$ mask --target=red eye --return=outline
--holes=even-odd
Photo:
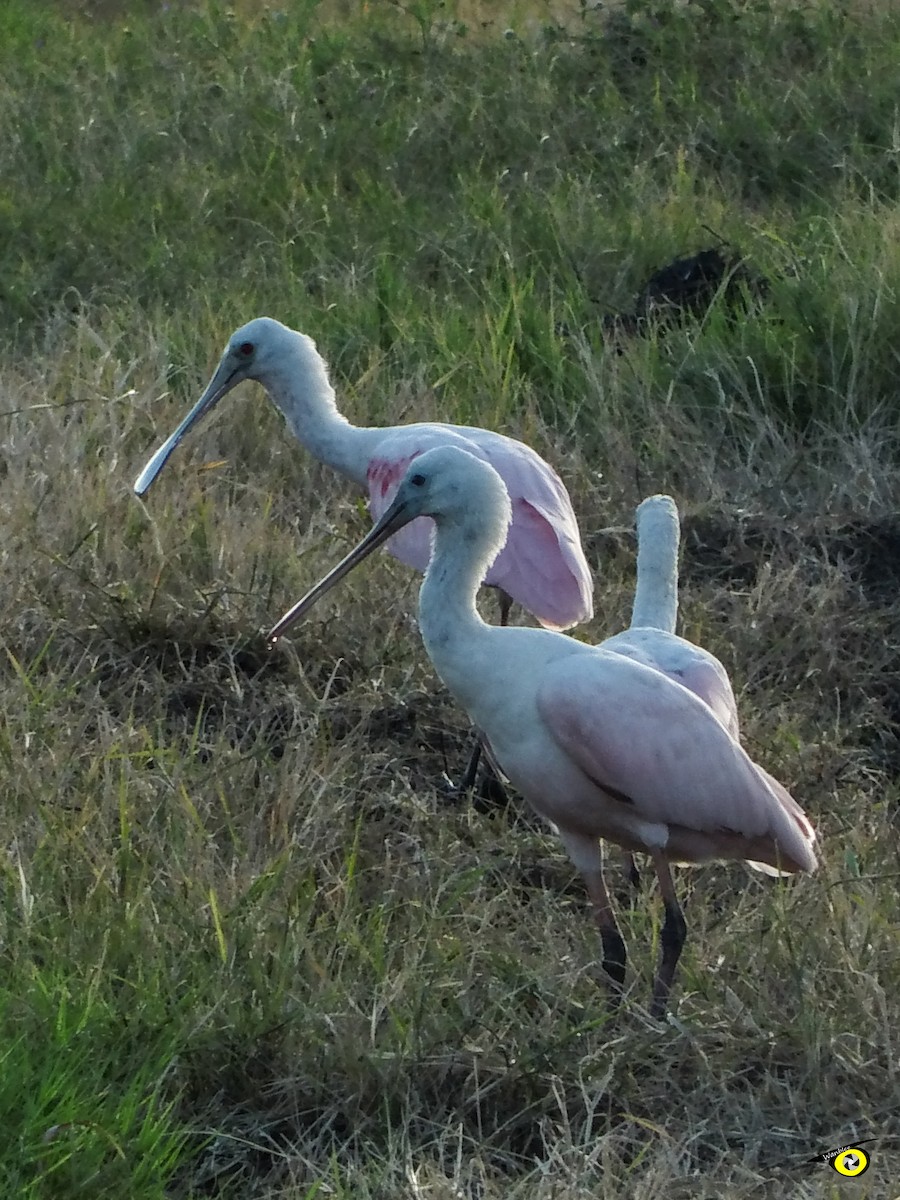
[[[253,355],[255,347],[253,343],[248,341],[241,344],[238,348],[238,353],[243,357],[249,357]]]

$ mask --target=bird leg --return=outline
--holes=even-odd
[[[637,866],[635,858],[633,854],[629,852],[625,852],[623,856],[626,873],[629,882],[634,892],[640,892],[642,883],[640,872]]]
[[[618,927],[603,875],[601,862],[599,869],[581,870],[592,905],[594,918],[599,930],[603,955],[602,965],[613,986],[614,1005],[619,1003],[624,986],[627,957],[625,944]]]
[[[480,731],[476,727],[474,745],[465,771],[458,784],[448,783],[446,794],[449,800],[457,800],[476,785],[479,763],[484,758],[486,768],[481,790],[481,794],[493,804],[504,805],[508,799],[503,783],[500,769],[493,759]]]
[[[476,730],[475,742],[465,770],[458,784],[453,791],[461,795],[474,786],[477,776],[478,769],[481,758],[481,740]]]
[[[676,895],[669,863],[661,853],[655,852],[652,856],[659,882],[666,915],[661,934],[661,953],[659,969],[654,984],[650,1009],[650,1015],[658,1020],[664,1017],[668,999],[677,966],[687,934],[687,925]]]
[[[500,626],[505,628],[508,624],[508,619],[513,600],[511,596],[501,588],[497,588],[499,604],[500,618]]]

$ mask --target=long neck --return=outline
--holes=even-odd
[[[383,434],[382,430],[353,426],[337,409],[335,394],[323,362],[296,355],[289,360],[284,369],[273,370],[261,379],[273,402],[281,412],[293,434],[314,457],[362,486],[366,484],[366,471],[376,443]]]
[[[638,542],[637,577],[631,627],[650,627],[671,633],[675,633],[678,604],[678,562],[679,528],[678,515],[673,502],[666,497],[652,497],[639,507],[637,520]]]
[[[501,547],[506,535],[506,525],[501,521],[487,524],[477,516],[471,520],[458,523],[436,518],[435,542],[431,560],[420,591],[419,606],[420,631],[428,654],[441,678],[458,699],[466,704],[471,686],[471,660],[474,646],[480,645],[490,627],[481,618],[476,607],[476,594],[488,568]]]

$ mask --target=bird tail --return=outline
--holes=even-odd
[[[767,874],[781,875],[802,872],[810,873],[816,870],[818,863],[815,851],[816,835],[814,828],[801,808],[783,785],[757,764],[753,764],[757,771],[772,792],[778,804],[771,830],[775,853],[747,860],[752,867]]]

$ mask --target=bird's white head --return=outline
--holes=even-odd
[[[639,533],[647,530],[659,528],[661,532],[660,536],[673,537],[678,538],[679,518],[678,510],[674,500],[666,494],[657,494],[647,498],[640,503],[636,510],[636,520]]]
[[[204,394],[214,391],[215,397],[209,407],[244,379],[256,380],[264,384],[284,371],[288,363],[293,371],[300,373],[311,370],[325,374],[325,367],[312,338],[269,317],[258,317],[238,328],[231,336],[214,375]]]
[[[469,552],[483,566],[492,561],[505,542],[512,515],[509,495],[501,477],[491,465],[460,447],[449,445],[429,449],[412,459],[390,505],[368,535],[314,588],[287,612],[271,630],[267,640],[272,644],[323,595],[360,562],[401,528],[421,516],[432,517],[439,528],[445,525],[453,527],[461,541],[469,544]]]
[[[215,407],[224,396],[244,380],[256,380],[266,386],[275,403],[281,408],[280,399],[286,390],[278,385],[283,378],[290,377],[300,385],[304,384],[333,399],[325,365],[311,338],[269,317],[259,317],[238,328],[232,335],[216,369],[202,395],[169,438],[159,448],[146,465],[134,485],[135,492],[141,496],[147,491],[176,447],[192,427]]]
[[[430,516],[439,524],[448,521],[456,525],[495,529],[502,545],[511,520],[510,500],[505,484],[497,472],[490,464],[457,445],[445,445],[427,450],[412,460],[382,521],[387,521],[393,512],[402,525],[419,516]]]

